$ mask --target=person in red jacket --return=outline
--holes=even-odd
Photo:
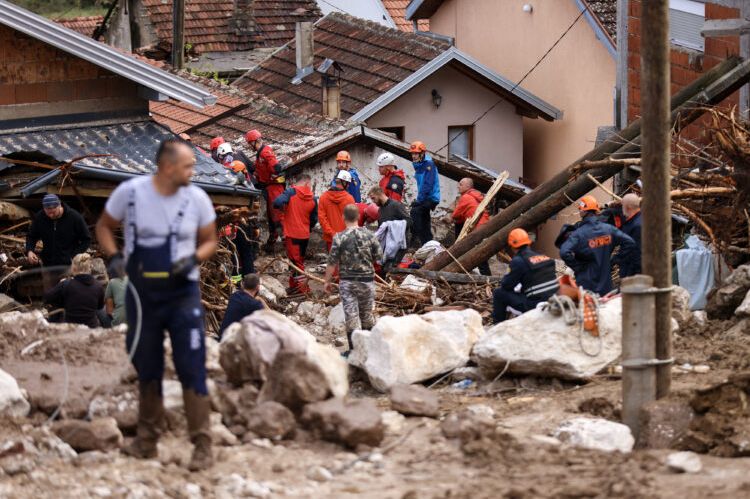
[[[361,227],[367,224],[374,223],[378,222],[379,213],[379,209],[377,205],[373,203],[356,203],[359,211],[359,216],[358,225]]]
[[[319,202],[318,215],[325,243],[329,252],[331,248],[333,237],[336,233],[343,231],[345,229],[345,225],[343,217],[344,207],[350,204],[355,204],[354,198],[347,190],[352,178],[349,172],[345,170],[340,170],[335,180],[335,186],[330,187],[320,198]]]
[[[284,191],[276,197],[273,203],[273,207],[280,211],[284,238],[284,243],[288,258],[299,270],[304,270],[304,261],[311,230],[317,222],[317,203],[311,188],[311,177],[306,174],[300,174],[297,178],[294,186]],[[293,269],[289,279],[289,287],[292,292],[306,293],[310,291],[306,277],[303,273]]]
[[[405,174],[403,170],[398,170],[395,164],[395,158],[393,154],[386,152],[380,155],[376,162],[382,177],[379,183],[380,188],[383,190],[387,197],[396,201],[403,202],[403,197],[405,182]]]
[[[455,237],[458,238],[466,222],[474,215],[477,208],[484,198],[483,194],[474,188],[473,180],[469,178],[464,178],[458,182],[458,190],[461,195],[451,216],[455,225]],[[481,275],[492,275],[487,261],[478,266]],[[485,209],[479,218],[475,226],[475,228],[485,223],[489,220],[489,215]]]
[[[279,210],[274,207],[276,198],[284,192],[285,186],[285,179],[279,163],[271,147],[263,142],[261,133],[257,130],[250,130],[245,136],[246,140],[252,149],[256,152],[255,169],[256,186],[263,191],[266,200],[269,231],[269,237],[264,246],[265,252],[271,252],[279,234],[281,214]]]

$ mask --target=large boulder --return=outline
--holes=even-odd
[[[578,417],[565,422],[555,431],[554,436],[558,439],[576,447],[599,450],[609,452],[616,451],[627,453],[631,451],[634,445],[634,439],[628,426],[608,420],[597,418]]]
[[[706,309],[709,318],[714,319],[729,319],[741,304],[747,293],[750,288],[750,264],[746,264],[738,267],[724,280],[720,286],[709,293]]]
[[[474,346],[471,357],[485,372],[498,372],[507,367],[507,372],[519,374],[570,379],[588,379],[621,356],[621,298],[615,298],[601,305],[599,312],[599,337],[593,337],[586,332],[582,332],[579,325],[567,325],[562,317],[555,317],[545,310],[535,309],[491,327]]]
[[[750,291],[749,289],[744,298],[739,306],[735,309],[735,315],[739,317],[746,318],[750,317]]]
[[[410,384],[423,381],[456,368],[464,366],[468,361],[472,347],[483,333],[482,319],[479,313],[470,309],[459,311],[444,311],[432,312],[422,315],[409,315],[401,317],[384,316],[380,318],[371,331],[356,330],[353,335],[354,348],[349,358],[350,363],[365,370],[373,387],[384,392],[396,384]]]
[[[75,420],[63,420],[54,424],[53,429],[54,433],[78,452],[97,450],[102,451],[117,449],[123,444],[123,437],[114,418],[108,417],[104,418],[98,418],[91,421]]]
[[[346,400],[342,398],[334,398],[326,401],[314,403],[306,406],[302,416],[302,421],[317,437],[342,444],[352,448],[362,444],[377,448],[385,436],[385,426],[382,420],[381,413],[372,399]]]
[[[30,405],[24,396],[15,378],[0,368],[0,415],[15,417],[23,417],[29,414],[30,409]]]
[[[679,286],[675,286],[672,293],[672,318],[677,321],[679,328],[684,328],[691,322],[693,317],[690,307],[690,294],[686,289]]]

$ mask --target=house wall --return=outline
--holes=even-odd
[[[581,18],[570,31],[535,70],[522,83],[523,87],[563,111],[563,119],[555,122],[524,119],[523,171],[526,182],[533,186],[545,181],[593,148],[598,127],[614,124],[614,92],[616,80],[616,61],[585,19]],[[573,0],[446,0],[430,19],[431,31],[453,37],[457,47],[512,81],[519,81],[542,57],[580,13]],[[576,214],[569,210],[560,214],[539,237],[543,248],[548,251],[554,251],[553,240],[561,223],[575,220]],[[522,9],[524,4],[532,4],[533,13],[525,13]]]
[[[141,110],[147,113],[148,100],[138,97],[138,88],[136,84],[86,61],[68,54],[4,26],[0,26],[0,121],[7,120],[92,112],[131,110]]]
[[[375,128],[404,126],[404,140],[408,142],[419,140],[424,141],[429,150],[435,151],[448,144],[448,127],[469,125],[480,115],[498,101],[499,95],[454,68],[444,67],[410,90],[367,121],[368,126]],[[488,113],[486,117],[475,125],[473,159],[483,166],[498,172],[508,170],[510,178],[518,180],[523,176],[523,128],[522,117],[516,113],[515,105],[503,102]],[[436,108],[433,103],[431,93],[435,88],[442,97],[441,107]],[[444,148],[440,154],[447,156],[448,149]]]
[[[702,52],[673,45],[670,52],[670,58],[671,94],[675,93],[730,56],[739,54],[739,37],[710,37],[705,39],[705,50]],[[641,110],[641,86],[640,82],[641,70],[641,26],[642,0],[630,0],[629,12],[628,65],[628,116],[630,121],[640,116]],[[706,3],[705,8],[705,16],[707,20],[716,19],[730,19],[739,17],[739,10]],[[736,92],[722,103],[727,107],[736,106],[739,102],[739,92]],[[694,136],[699,133],[699,128],[694,126],[685,132]]]

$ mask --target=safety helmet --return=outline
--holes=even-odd
[[[410,152],[413,153],[422,153],[427,151],[426,147],[424,143],[420,141],[416,141],[410,144]]]
[[[578,205],[578,210],[582,212],[587,211],[599,211],[600,207],[598,202],[593,196],[589,195],[585,195],[579,200]]]
[[[343,181],[345,182],[350,183],[352,182],[352,177],[350,173],[348,171],[344,170],[340,170],[337,175],[335,179]]]
[[[243,162],[238,160],[233,160],[230,165],[230,169],[235,172],[242,172],[246,171],[246,166]]]
[[[248,131],[245,136],[247,142],[250,143],[254,142],[262,137],[261,133],[258,130],[254,129],[249,131]]]
[[[365,221],[377,221],[379,214],[379,210],[378,206],[373,203],[369,203],[364,207]]]
[[[512,230],[509,234],[508,239],[508,243],[511,248],[516,249],[525,245],[531,245],[532,242],[528,234],[525,230],[520,228],[517,228]]]
[[[231,144],[227,142],[225,142],[218,146],[217,150],[217,154],[220,156],[225,156],[223,155],[231,154],[233,151]]]
[[[384,152],[377,157],[376,164],[378,167],[389,166],[395,165],[395,158],[393,154],[386,152]]]
[[[343,150],[337,153],[336,157],[336,161],[344,161],[351,162],[351,157],[350,155],[347,151]]]
[[[214,150],[218,148],[222,143],[226,142],[224,138],[222,137],[216,137],[211,140],[210,145],[210,150]]]

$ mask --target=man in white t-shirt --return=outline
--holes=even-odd
[[[153,176],[144,176],[124,182],[114,190],[96,227],[96,234],[102,251],[110,257],[111,275],[121,275],[125,270],[132,285],[127,287],[126,306],[128,329],[126,344],[129,352],[136,344],[132,360],[138,374],[140,395],[137,437],[123,452],[141,458],[156,458],[159,430],[164,412],[161,386],[164,368],[163,330],[169,331],[175,367],[182,386],[188,429],[194,448],[189,468],[195,470],[209,468],[213,462],[209,424],[210,403],[206,384],[204,322],[198,282],[199,264],[215,254],[217,243],[214,209],[208,195],[199,188],[190,184],[195,162],[192,150],[183,140],[167,139],[160,144],[156,157],[157,171]],[[122,224],[125,235],[124,253],[119,253],[113,232]]]

